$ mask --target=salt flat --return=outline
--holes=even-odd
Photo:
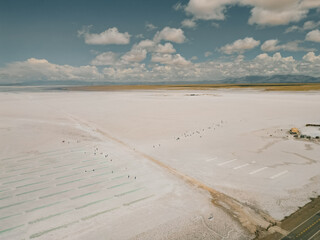
[[[320,142],[316,140],[296,139],[287,132],[292,127],[304,128],[306,123],[320,123],[320,92],[269,92],[241,90],[183,91],[148,91],[91,92],[0,92],[0,131],[1,135],[0,164],[0,239],[165,239],[193,239],[197,237],[203,239],[247,239],[253,236],[223,209],[211,203],[211,197],[209,193],[190,184],[178,175],[190,176],[207,186],[224,194],[257,211],[262,211],[275,220],[280,220],[308,202],[310,197],[320,195]],[[170,167],[180,174],[171,174],[165,166]],[[165,165],[155,164],[150,158]]]

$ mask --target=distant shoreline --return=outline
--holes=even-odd
[[[260,84],[198,84],[166,85],[111,85],[89,86],[79,86],[61,87],[60,90],[79,91],[116,91],[139,90],[198,90],[221,89],[251,89],[269,91],[320,91],[320,83],[262,83]]]

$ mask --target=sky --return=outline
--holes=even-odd
[[[297,74],[320,77],[320,0],[163,0],[159,1],[149,0],[31,0],[2,0],[0,4],[0,83],[14,83],[38,81],[60,81],[111,82],[126,83],[135,82],[206,81],[255,75]]]

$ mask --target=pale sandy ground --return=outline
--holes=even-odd
[[[320,123],[320,92],[295,93],[246,91],[237,90],[191,91],[76,92],[20,92],[0,93],[0,239],[246,239],[253,237],[235,220],[210,202],[210,196],[206,191],[195,188],[144,157],[141,153],[148,155],[220,192],[227,194],[253,209],[262,210],[276,220],[280,220],[307,202],[310,198],[320,194],[320,142],[295,139],[287,134],[288,129],[294,126],[314,135],[319,134],[319,128],[304,128],[305,123]]]

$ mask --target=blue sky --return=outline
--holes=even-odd
[[[121,0],[113,1],[84,0],[52,1],[45,0],[11,1],[0,1],[0,82],[7,83],[41,80],[71,80],[128,82],[173,81],[186,80],[190,81],[217,80],[226,78],[253,75],[294,74],[301,74],[320,77],[320,58],[319,54],[320,38],[320,0],[196,0],[174,1]]]

